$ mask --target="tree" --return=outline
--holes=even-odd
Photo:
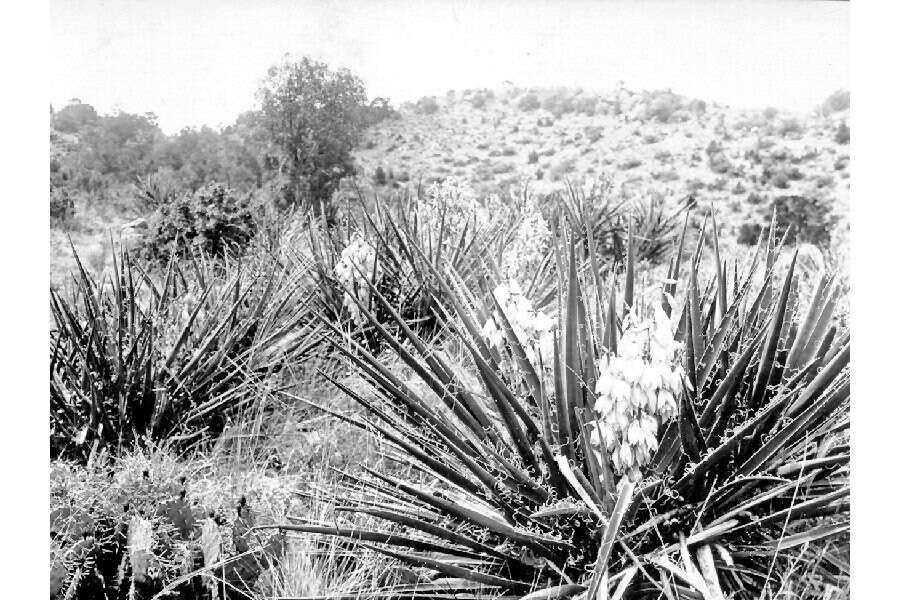
[[[84,103],[79,99],[73,97],[65,107],[54,114],[51,107],[51,112],[54,127],[59,131],[67,133],[76,133],[88,126],[93,126],[98,122],[99,117],[94,107],[88,104]]]
[[[324,64],[305,57],[298,62],[286,57],[283,63],[270,68],[258,92],[262,123],[277,151],[280,172],[288,178],[284,199],[288,204],[308,203],[318,215],[326,208],[331,197],[342,178],[354,172],[350,151],[358,141],[362,130],[366,96],[363,82],[346,69],[332,71]]]

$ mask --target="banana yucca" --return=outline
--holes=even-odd
[[[50,394],[51,456],[84,460],[99,448],[123,449],[142,439],[178,438],[191,443],[222,432],[227,418],[256,401],[261,385],[285,365],[299,361],[314,345],[309,342],[316,334],[316,325],[309,323],[308,297],[300,293],[298,273],[272,267],[253,271],[229,264],[214,265],[198,255],[180,267],[174,260],[162,274],[149,274],[123,249],[118,250],[111,273],[98,281],[78,263],[71,298],[51,287],[50,298],[53,323],[50,339]]]
[[[557,243],[557,324],[550,353],[535,351],[495,297],[472,289],[448,263],[427,255],[414,238],[402,240],[441,295],[436,314],[444,327],[442,339],[425,342],[374,286],[370,301],[392,321],[385,324],[361,301],[358,308],[382,340],[439,400],[429,400],[362,345],[343,336],[333,325],[333,345],[375,388],[369,396],[331,380],[368,411],[366,417],[337,416],[381,435],[391,448],[387,456],[407,467],[410,477],[374,471],[355,478],[336,497],[341,510],[380,518],[385,529],[363,529],[346,524],[284,525],[289,530],[345,537],[416,568],[420,580],[381,590],[383,597],[549,597],[752,598],[777,590],[786,577],[785,560],[803,561],[809,545],[846,532],[849,526],[849,450],[846,434],[849,418],[849,336],[834,319],[840,287],[824,274],[806,308],[797,306],[794,260],[782,279],[775,274],[780,245],[772,234],[741,267],[721,261],[714,216],[711,237],[701,228],[695,252],[686,257],[684,234],[660,289],[635,293],[635,262],[630,235],[624,276],[602,278],[589,232],[571,232]],[[841,559],[821,556],[810,570],[819,584],[836,582],[844,573]],[[467,367],[477,374],[477,384],[435,347],[437,342],[463,348]],[[675,330],[644,338],[635,333],[642,318]],[[704,282],[700,267],[705,237],[712,239],[712,275]],[[482,335],[488,317],[504,333],[501,345]]]

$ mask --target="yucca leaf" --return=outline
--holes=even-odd
[[[628,220],[626,267],[624,298],[623,296],[624,308],[623,317],[630,313],[634,302],[634,293],[635,263],[633,242],[632,221],[631,215]]]
[[[472,570],[448,563],[436,560],[423,556],[398,552],[381,547],[367,544],[360,544],[363,547],[407,563],[430,568],[443,574],[484,584],[496,586],[515,591],[524,591],[530,588],[528,583],[509,579]]]
[[[614,507],[603,533],[598,552],[597,558],[594,563],[590,587],[588,593],[588,598],[593,598],[596,594],[601,578],[608,568],[608,563],[613,545],[619,535],[618,531],[629,505],[632,500],[634,492],[634,485],[631,481],[626,479],[622,484]]]
[[[280,523],[281,524],[256,526],[256,530],[270,529],[322,535],[329,535],[362,542],[383,543],[411,548],[418,551],[427,552],[444,553],[473,558],[479,558],[479,554],[467,550],[450,547],[446,543],[440,544],[395,533],[387,533],[379,531],[354,528],[343,528],[336,524],[331,526],[290,524]]]
[[[686,387],[681,395],[681,413],[678,417],[679,433],[683,449],[690,459],[695,462],[699,461],[701,455],[706,453],[707,450],[704,438],[695,414],[692,400]]]
[[[535,591],[521,597],[519,600],[563,600],[571,597],[586,590],[585,586],[579,584],[567,583]]]

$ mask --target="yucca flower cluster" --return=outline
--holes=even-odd
[[[649,317],[641,320],[632,313],[626,317],[624,329],[616,354],[603,356],[599,362],[600,375],[596,383],[597,400],[594,408],[598,416],[592,435],[592,443],[596,446],[604,445],[618,474],[627,476],[634,482],[641,480],[641,470],[648,462],[658,447],[657,436],[660,426],[677,415],[680,395],[683,389],[684,371],[677,359],[681,344],[674,339],[672,323],[660,305],[656,305]]]
[[[525,296],[518,283],[514,279],[495,287],[494,294],[513,330],[523,346],[528,360],[535,366],[553,364],[549,358],[553,356],[554,346],[553,333],[554,321],[548,314],[534,308],[530,300]],[[482,335],[491,345],[498,349],[504,346],[506,337],[502,328],[502,318],[496,310],[482,326]]]
[[[427,223],[430,228],[440,228],[442,212],[444,215],[444,229],[451,234],[459,233],[468,221],[474,218],[481,222],[488,220],[488,212],[479,200],[477,194],[467,182],[449,177],[442,181],[434,183],[427,188],[425,197],[420,200],[418,213],[421,219]]]
[[[521,205],[522,218],[514,236],[503,252],[502,269],[504,276],[509,279],[528,280],[539,266],[549,245],[551,237],[550,228],[539,207],[535,202],[530,199]]]
[[[342,250],[340,259],[334,267],[334,273],[337,278],[348,290],[352,290],[363,303],[368,304],[370,295],[369,284],[379,281],[381,274],[381,269],[376,260],[376,250],[361,234],[357,233],[346,247]],[[346,290],[343,297],[343,304],[349,311],[354,322],[361,325],[365,322],[365,318],[361,313],[359,307]]]

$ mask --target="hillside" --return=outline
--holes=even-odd
[[[507,87],[499,91],[468,90],[401,106],[399,119],[385,121],[372,128],[356,157],[366,184],[377,190],[419,181],[426,182],[451,176],[467,179],[478,190],[488,193],[524,179],[535,192],[548,192],[563,186],[566,179],[609,175],[623,193],[631,195],[657,194],[678,199],[692,192],[702,205],[712,201],[723,216],[726,234],[738,238],[745,223],[745,238],[771,218],[771,202],[778,196],[801,197],[828,208],[844,228],[849,188],[849,99],[836,93],[815,114],[795,115],[769,108],[763,111],[744,111],[686,98],[667,92],[633,92],[623,89],[603,95],[568,89],[521,89]],[[377,183],[379,166],[384,172],[384,185]],[[844,243],[844,236],[837,230],[834,235]],[[794,198],[785,205],[798,204]]]
[[[502,190],[511,184],[527,183],[531,191],[544,194],[563,187],[567,180],[609,176],[620,194],[638,198],[658,195],[671,203],[692,193],[705,211],[714,202],[726,245],[754,243],[770,219],[777,198],[782,216],[799,228],[798,241],[810,241],[839,258],[846,253],[849,186],[849,97],[837,92],[814,113],[801,116],[776,110],[742,111],[665,92],[634,92],[623,89],[601,95],[570,89],[520,89],[508,86],[498,90],[465,90],[402,105],[396,115],[369,127],[354,154],[358,175],[355,182],[366,191],[384,193],[400,187],[414,187],[451,176],[461,178],[484,195]],[[134,185],[115,184],[106,195],[74,197],[75,217],[65,228],[51,227],[51,283],[61,285],[75,266],[70,238],[88,268],[98,271],[111,265],[110,234],[118,238],[122,224],[137,216]],[[51,129],[50,150],[51,165],[77,150],[79,137]],[[209,150],[200,143],[188,158],[199,163],[194,178],[201,177]],[[209,129],[190,135],[216,137]],[[229,167],[225,174],[243,171]]]

